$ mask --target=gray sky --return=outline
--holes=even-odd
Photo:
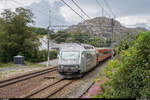
[[[24,7],[32,9],[32,10],[35,15],[35,19],[36,23],[35,26],[42,27],[47,27],[48,25],[48,9],[51,8],[51,17],[52,25],[62,25],[66,24],[68,25],[77,24],[77,23],[82,21],[80,17],[79,17],[65,5],[60,1],[62,0],[0,0],[0,12],[4,9],[9,8],[14,9],[17,7]],[[141,26],[150,27],[150,8],[149,3],[150,5],[150,0],[107,0],[112,10],[116,15],[116,19],[126,26],[131,27],[134,25]],[[97,17],[103,15],[101,14],[101,10],[100,8],[96,2],[96,0],[75,0],[84,11],[92,18]],[[89,19],[85,16],[83,16],[83,15],[79,9],[70,1],[72,0],[65,0],[68,4],[86,19]],[[104,7],[107,12],[103,14],[106,16],[111,16],[112,18],[112,14],[106,14],[109,13],[110,13],[104,1],[105,0],[98,0],[103,7]]]

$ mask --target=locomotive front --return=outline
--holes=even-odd
[[[80,61],[81,55],[80,51],[69,49],[71,50],[61,50],[59,56],[59,62],[58,71],[62,76],[66,78],[70,78],[79,76],[81,72],[80,67]]]

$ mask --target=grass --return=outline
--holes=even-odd
[[[13,67],[14,66],[13,62],[8,62],[10,63],[0,63],[0,68],[7,67]]]
[[[26,61],[24,61],[24,66],[35,67],[40,67],[45,66],[45,65],[34,63]],[[0,68],[11,67],[16,67],[17,65],[14,65],[14,62],[11,62],[7,63],[0,63]],[[18,66],[18,67],[19,67],[20,66]]]
[[[37,67],[46,66],[46,65],[39,64],[26,61],[24,62],[25,64],[25,66]]]

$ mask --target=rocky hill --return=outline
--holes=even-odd
[[[88,20],[85,21],[81,23],[79,23],[76,25],[71,26],[67,29],[64,31],[69,32],[77,33],[90,34],[97,35],[101,37],[106,39],[107,38],[111,38],[112,36],[112,19],[111,19],[104,17],[98,17]],[[114,25],[113,30],[114,34],[113,37],[114,35],[114,40],[116,40],[124,38],[126,34],[128,34],[137,35],[139,31],[148,31],[144,28],[139,28],[141,27],[135,28],[127,28],[124,26],[120,24],[121,23],[115,20],[113,21]]]

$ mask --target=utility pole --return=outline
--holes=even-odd
[[[102,7],[102,17],[104,17],[104,9]]]
[[[113,32],[114,24],[114,19],[112,17],[111,21],[112,27],[111,25],[112,29],[112,40],[113,42],[113,38],[114,30]]]
[[[48,50],[47,63],[47,68],[50,64],[50,57],[49,59],[50,54],[49,50],[50,48],[49,43],[50,45],[50,35],[51,31],[50,33],[51,20],[50,15],[51,17],[51,8],[49,11],[49,25],[47,29],[48,29],[48,36],[47,37],[48,41],[47,39],[48,44],[47,47],[48,45]]]
[[[112,36],[111,40],[112,52],[112,57],[111,57],[113,60],[114,51],[113,50],[113,46],[114,34],[114,19],[112,17],[111,21],[112,27]]]

